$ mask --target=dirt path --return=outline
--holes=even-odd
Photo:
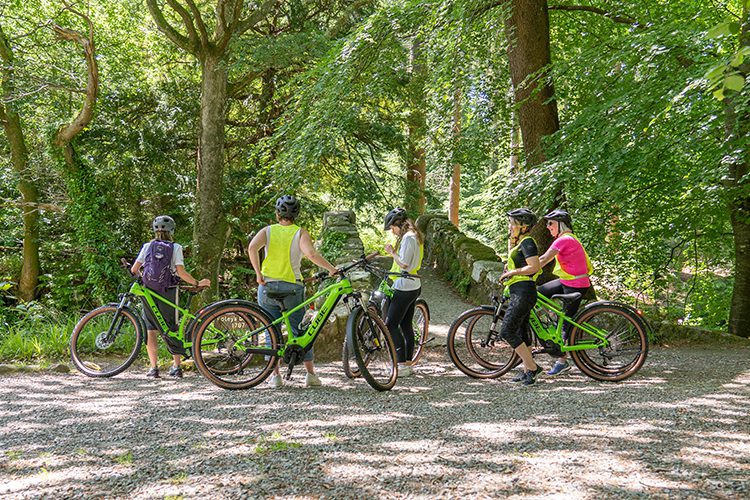
[[[111,380],[96,380],[77,375],[22,375],[0,378],[0,497],[228,498],[273,496],[388,497],[487,497],[560,495],[588,498],[659,497],[746,498],[750,496],[750,357],[748,349],[654,349],[640,374],[620,384],[595,383],[575,370],[556,379],[541,379],[536,386],[520,387],[507,380],[475,381],[454,370],[442,349],[431,349],[414,377],[402,379],[392,392],[378,394],[360,381],[346,381],[337,363],[319,367],[326,388],[303,389],[299,372],[290,385],[277,391],[267,387],[238,392],[222,391],[191,372],[182,380],[146,380],[142,371],[132,370]]]

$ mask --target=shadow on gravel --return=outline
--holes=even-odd
[[[520,387],[506,380],[480,381],[469,379],[452,367],[441,351],[432,350],[413,378],[402,379],[390,393],[376,393],[362,381],[345,381],[338,364],[319,367],[326,388],[303,390],[299,371],[290,385],[278,391],[265,387],[236,392],[219,390],[192,373],[183,380],[143,380],[143,373],[130,373],[104,381],[77,376],[5,377],[0,385],[0,495],[19,497],[114,497],[163,498],[167,496],[233,498],[242,496],[303,495],[346,497],[569,495],[584,497],[692,496],[748,497],[750,474],[750,371],[746,367],[746,353],[690,350],[655,350],[640,374],[619,384],[598,383],[574,371],[555,379],[542,379],[533,387]]]

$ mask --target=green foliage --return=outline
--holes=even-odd
[[[342,256],[342,252],[345,244],[348,239],[348,235],[345,233],[334,231],[330,231],[323,234],[323,239],[320,245],[319,250],[324,257],[330,261],[335,261],[337,258]]]

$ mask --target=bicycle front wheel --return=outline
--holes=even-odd
[[[342,364],[344,373],[347,378],[352,379],[360,377],[361,374],[357,365],[355,356],[347,335],[345,335],[342,350]],[[355,324],[357,329],[361,329],[362,327],[361,323],[366,321],[366,316],[363,309],[360,306],[352,310],[349,321],[351,321]]]
[[[457,368],[467,375],[473,378],[484,379],[501,377],[519,363],[518,356],[510,345],[498,335],[502,317],[499,318],[493,330],[494,309],[490,308],[479,307],[464,312],[454,321],[449,330],[447,342],[449,357]]]
[[[420,298],[416,300],[414,317],[412,321],[415,337],[414,352],[412,358],[412,363],[416,364],[420,358],[428,338],[430,314],[429,309],[425,300]]]
[[[581,371],[592,378],[602,381],[618,381],[626,379],[636,373],[645,362],[648,351],[648,340],[645,327],[638,314],[626,305],[607,303],[594,305],[581,312],[576,319],[576,323],[596,328],[606,333],[606,338],[609,344],[607,347],[593,347],[585,350],[571,351],[572,359]],[[593,346],[601,342],[598,338],[576,327],[571,330],[569,342],[570,346],[588,344]]]
[[[196,319],[197,324],[193,333],[193,353],[196,367],[203,376],[216,385],[225,389],[247,389],[262,383],[271,373],[278,360],[278,356],[250,353],[245,350],[255,348],[271,348],[274,352],[280,348],[280,341],[278,333],[268,317],[259,307],[248,303],[230,304],[209,311],[203,316]],[[254,334],[248,335],[262,328],[266,328]]]
[[[76,325],[71,336],[70,345],[71,359],[76,368],[82,373],[90,377],[111,377],[124,371],[131,365],[139,354],[145,329],[140,318],[132,310],[125,308],[119,309],[119,304],[109,304],[95,309],[83,316]]]
[[[360,373],[370,386],[379,391],[389,390],[395,385],[397,377],[397,361],[395,347],[387,328],[375,309],[364,310],[359,306],[354,309],[347,325],[346,340],[351,349]],[[362,317],[362,321],[357,320]]]

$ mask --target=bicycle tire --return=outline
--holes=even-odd
[[[237,340],[250,332],[262,327],[271,325],[272,321],[257,304],[246,302],[228,304],[209,310],[197,319],[193,334],[193,356],[196,368],[208,380],[219,387],[230,390],[248,389],[262,383],[272,372],[278,361],[278,356],[248,353],[235,347]],[[272,326],[245,341],[244,347],[270,347],[277,349],[281,346],[280,333]]]
[[[429,325],[430,315],[429,308],[425,300],[421,298],[418,298],[415,305],[415,312],[413,321],[415,334],[415,339],[414,352],[412,358],[412,364],[416,364],[419,360],[423,352],[425,344],[427,340],[429,332]]]
[[[80,372],[87,376],[97,378],[114,376],[124,371],[133,363],[140,352],[145,331],[145,327],[140,316],[128,308],[118,309],[120,304],[112,303],[97,308],[84,315],[75,326],[71,335],[70,344],[70,353],[73,364]],[[113,337],[108,339],[108,334],[110,328],[115,322],[119,322]]]
[[[508,343],[496,335],[492,343],[482,346],[482,342],[488,339],[490,326],[494,315],[494,308],[490,306],[481,306],[476,308],[465,311],[451,324],[447,339],[448,355],[455,366],[465,374],[473,378],[482,379],[498,378],[518,364],[518,356]]]
[[[599,328],[608,332],[607,338],[611,344],[606,348],[590,349],[571,351],[571,357],[578,368],[586,375],[596,380],[614,382],[624,380],[635,374],[644,365],[648,352],[648,339],[645,326],[636,312],[626,305],[608,302],[590,305],[576,317],[575,321],[580,324],[587,324]],[[580,342],[590,342],[596,339],[579,328],[574,327],[570,334],[569,345],[573,346]]]
[[[346,340],[351,347],[360,373],[370,386],[379,391],[388,391],[395,385],[397,377],[397,362],[395,346],[386,326],[383,321],[374,309],[366,309],[363,315],[367,321],[355,322],[354,311],[347,324]],[[355,309],[362,309],[358,305]]]
[[[342,349],[342,365],[346,378],[353,379],[360,377],[361,374],[357,365],[354,354],[346,335],[345,334]],[[352,311],[347,322],[347,331],[349,321],[358,322],[365,320],[362,307],[355,307]]]

